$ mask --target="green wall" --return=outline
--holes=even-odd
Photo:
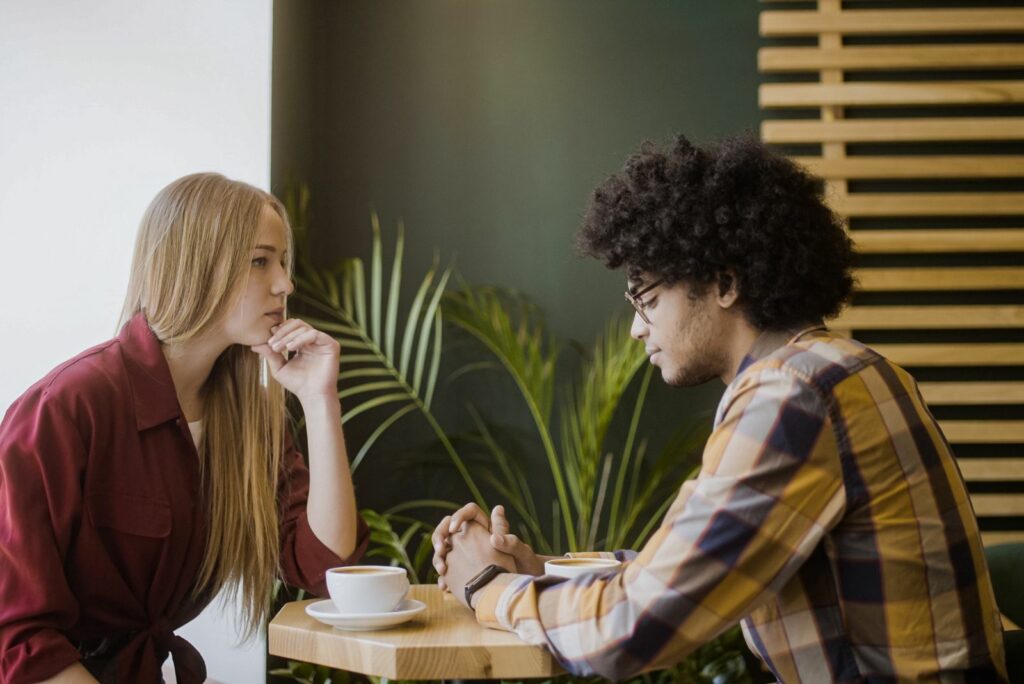
[[[279,0],[274,4],[273,189],[280,193],[290,177],[305,180],[312,190],[311,221],[318,258],[327,263],[343,255],[368,255],[370,211],[377,209],[390,236],[398,218],[406,224],[409,273],[422,273],[437,247],[444,258],[456,257],[459,271],[470,281],[520,288],[542,307],[556,336],[589,344],[611,314],[630,312],[622,297],[624,276],[574,254],[573,237],[591,190],[646,139],[665,141],[679,131],[700,142],[758,128],[756,57],[758,4],[752,0],[601,1],[597,0],[419,1],[377,0]],[[684,416],[713,407],[723,387],[717,381],[705,387],[683,390],[655,387],[654,433]],[[381,494],[372,484],[360,484],[362,503],[371,503]],[[347,428],[351,442],[358,442],[361,427]]]

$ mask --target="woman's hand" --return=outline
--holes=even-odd
[[[272,335],[266,344],[254,345],[251,349],[267,360],[271,374],[284,388],[297,396],[301,402],[320,397],[337,398],[337,381],[340,353],[340,346],[336,340],[299,319],[289,319],[271,329]],[[285,355],[286,351],[294,353],[289,360]]]

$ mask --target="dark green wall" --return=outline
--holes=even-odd
[[[444,257],[457,256],[459,270],[468,280],[522,289],[545,310],[553,334],[588,344],[613,312],[627,314],[623,276],[573,254],[573,236],[591,190],[646,139],[664,141],[681,131],[699,142],[755,129],[758,125],[756,56],[758,3],[751,0],[598,1],[594,0],[423,1],[373,0],[277,0],[274,20],[273,185],[279,193],[290,176],[308,182],[312,192],[312,224],[318,258],[330,262],[339,256],[368,254],[370,211],[379,211],[389,232],[397,219],[405,220],[409,272],[422,273],[436,247]],[[722,389],[718,382],[705,388],[671,391],[655,388],[661,416],[670,420],[713,405]]]

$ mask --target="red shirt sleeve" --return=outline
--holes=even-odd
[[[302,455],[295,447],[290,434],[286,434],[285,450],[283,456],[283,473],[279,489],[282,521],[280,531],[281,550],[280,560],[284,581],[319,596],[327,596],[325,573],[328,568],[354,564],[361,560],[369,545],[369,529],[362,517],[357,514],[357,537],[355,550],[346,558],[341,558],[323,544],[312,531],[308,522],[306,507],[309,489],[309,472]]]
[[[63,408],[42,389],[31,389],[10,408],[0,428],[0,680],[9,684],[40,681],[54,675],[81,659],[77,650],[63,634],[78,621],[79,605],[62,568],[73,533],[81,521],[82,501],[81,477],[85,467],[87,450],[76,427]]]

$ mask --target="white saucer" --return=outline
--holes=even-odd
[[[339,612],[332,600],[328,599],[314,602],[305,607],[305,612],[314,619],[342,630],[378,630],[404,623],[424,610],[426,606],[423,602],[413,599],[404,599],[393,611],[381,613],[359,614],[348,614]]]

